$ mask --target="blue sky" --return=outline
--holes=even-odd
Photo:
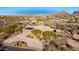
[[[69,13],[73,13],[75,11],[79,11],[79,7],[0,7],[0,15],[22,15],[35,14],[51,14],[56,13],[61,11],[65,11]]]

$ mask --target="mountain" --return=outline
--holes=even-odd
[[[67,18],[72,15],[70,14],[65,11],[62,11],[57,13],[56,12],[55,17],[62,18]]]
[[[79,14],[79,11],[74,11],[73,14]]]
[[[56,13],[59,14],[64,15],[68,15],[70,14],[65,11],[61,11],[61,12]]]
[[[79,11],[74,11],[73,13],[74,15],[79,16]]]

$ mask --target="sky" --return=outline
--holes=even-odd
[[[51,14],[56,13],[61,11],[65,11],[69,13],[73,13],[75,11],[79,11],[79,7],[0,7],[0,15],[22,15],[35,14]]]

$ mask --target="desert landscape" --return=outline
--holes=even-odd
[[[17,15],[9,16],[11,15],[7,16],[1,15],[0,18],[0,51],[79,51],[79,11],[74,11],[72,14],[65,11],[61,11],[53,14],[41,14],[36,15],[16,16]]]

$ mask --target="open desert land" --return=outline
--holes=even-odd
[[[32,50],[31,51],[35,50],[33,51],[78,51],[79,49],[79,14],[78,12],[74,12],[73,14],[68,13],[64,11],[63,11],[53,14],[39,15],[35,15],[19,16],[0,16],[0,50],[10,51],[13,50],[25,50],[23,51],[27,50],[26,51]]]

